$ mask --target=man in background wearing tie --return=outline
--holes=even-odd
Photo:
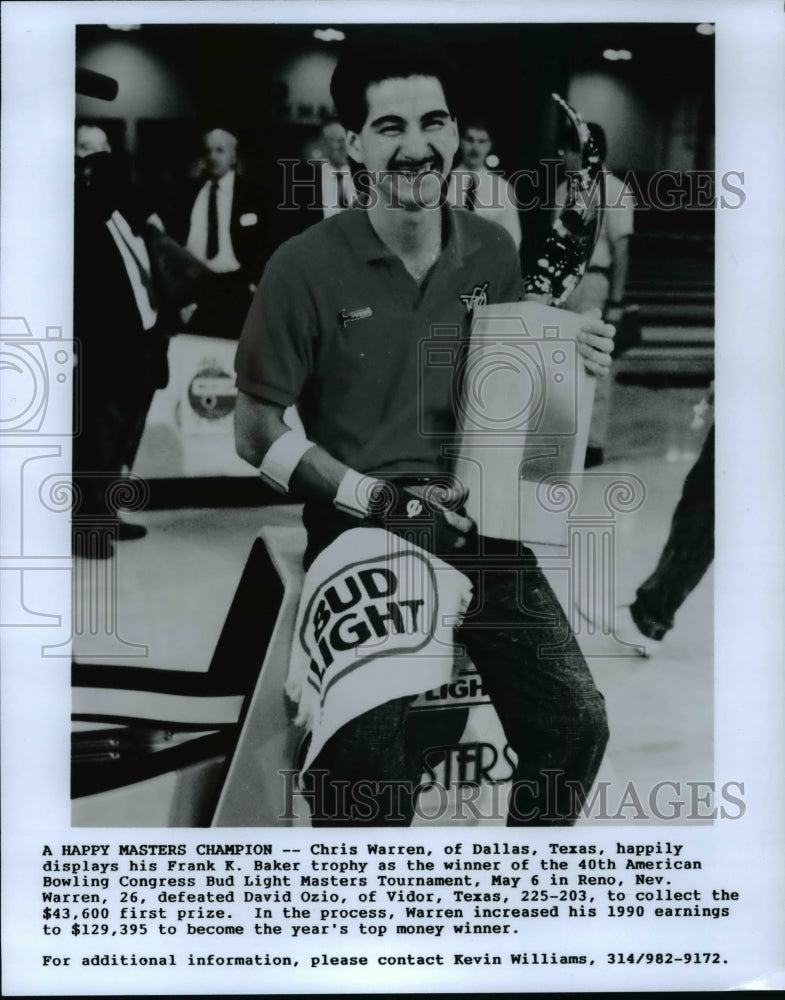
[[[321,165],[321,201],[323,218],[327,218],[351,206],[357,198],[349,167],[345,128],[336,120],[329,120],[322,129],[322,142],[327,159]]]
[[[311,143],[308,160],[279,160],[281,193],[272,218],[273,236],[270,244],[272,251],[293,236],[305,231],[310,227],[353,206],[357,200],[358,194],[351,175],[344,127],[336,119],[329,119],[324,124],[318,137]],[[296,166],[291,176],[287,172],[293,162]]]
[[[461,141],[461,161],[453,171],[449,181],[448,198],[450,204],[472,211],[484,218],[502,225],[512,237],[519,250],[522,236],[519,214],[510,187],[501,174],[490,171],[486,162],[492,148],[490,133],[485,125],[478,121],[470,121],[462,128]]]
[[[214,128],[203,136],[203,150],[206,178],[190,191],[171,227],[172,235],[206,266],[207,272],[197,291],[196,300],[181,311],[181,318],[188,331],[226,338],[238,337],[263,265],[262,228],[258,201],[246,179],[237,173],[237,138],[224,128]]]

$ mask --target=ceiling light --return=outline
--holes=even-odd
[[[342,41],[346,38],[344,32],[331,28],[327,28],[325,29],[315,29],[313,33],[314,37],[321,41],[329,42],[338,41]]]
[[[619,60],[628,61],[632,59],[632,54],[630,50],[624,49],[618,49],[617,52],[617,56]]]
[[[710,23],[701,23],[696,26],[696,30],[698,34],[709,36],[715,34],[715,25]]]
[[[619,57],[617,50],[613,49],[605,49],[602,54],[604,58],[610,61],[617,61]]]

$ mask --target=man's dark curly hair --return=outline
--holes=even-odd
[[[359,132],[365,123],[368,112],[366,93],[370,85],[389,79],[404,79],[414,76],[435,77],[441,82],[449,112],[455,116],[457,93],[457,75],[454,65],[446,53],[431,36],[422,30],[387,27],[365,35],[348,43],[333,74],[330,89],[339,120],[348,131]]]

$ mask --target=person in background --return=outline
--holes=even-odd
[[[113,554],[113,539],[128,540],[142,538],[148,531],[143,525],[123,521],[111,506],[107,491],[112,482],[121,480],[123,467],[131,468],[155,388],[167,384],[166,338],[159,335],[157,303],[147,250],[139,234],[143,219],[131,190],[123,181],[105,131],[87,123],[77,128],[75,146],[74,325],[78,363],[78,388],[74,400],[73,476],[78,498],[75,508],[75,524],[91,523],[103,532],[98,546],[83,547],[75,527],[74,554],[105,559]]]
[[[715,457],[715,431],[713,421],[697,459],[685,480],[680,498],[672,516],[669,533],[654,570],[638,588],[633,603],[616,607],[613,631],[617,638],[635,647],[635,655],[646,658],[655,654],[660,643],[674,626],[676,613],[707,572],[714,558],[715,492],[714,487]],[[703,413],[714,403],[714,387],[713,383],[706,398],[694,408],[693,430],[704,426]],[[597,628],[598,622],[586,609],[579,605],[578,612]]]
[[[634,197],[629,187],[609,170],[604,169],[606,207],[603,211],[598,240],[586,271],[577,287],[565,302],[565,307],[578,313],[597,312],[608,322],[618,326],[622,318],[629,261],[629,244],[633,231]],[[604,461],[610,413],[612,377],[597,384],[586,458],[586,468],[599,465]],[[558,189],[556,201],[559,207],[564,206],[568,193],[568,185],[582,165],[577,135],[571,130],[560,153],[563,157],[567,176]],[[604,164],[607,156],[607,142],[604,130],[598,124],[592,122],[587,123]]]
[[[263,265],[264,253],[259,200],[251,185],[237,170],[238,141],[235,135],[224,128],[214,128],[203,135],[204,176],[188,188],[170,218],[163,219],[166,230],[206,267],[207,271],[197,290],[195,300],[180,311],[185,331],[232,339],[238,337]]]
[[[520,248],[522,236],[520,218],[510,186],[500,173],[489,170],[487,161],[492,149],[492,142],[489,130],[480,120],[469,120],[461,130],[460,161],[449,179],[448,198],[452,205],[465,208],[481,217],[502,225],[511,236],[517,249]]]
[[[272,207],[270,234],[271,251],[293,236],[330,217],[355,205],[359,196],[352,177],[347,151],[345,128],[332,117],[325,122],[317,139],[309,144],[312,153],[308,160],[286,159],[278,163],[278,183],[274,190],[277,202]]]
[[[76,129],[75,148],[75,155],[79,160],[96,153],[111,153],[111,147],[107,136],[103,129],[97,126],[88,124],[82,124]]]
[[[357,196],[350,173],[346,142],[346,130],[337,120],[329,120],[323,127],[321,137],[323,148],[327,158],[321,167],[321,184],[320,199],[323,217],[327,218],[353,205]]]

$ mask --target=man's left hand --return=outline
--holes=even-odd
[[[586,369],[591,373],[597,376],[603,377],[607,375],[610,369],[611,361],[611,355],[616,328],[611,324],[602,321],[598,311],[593,310],[583,315],[583,322],[577,338],[578,350],[583,358]]]

